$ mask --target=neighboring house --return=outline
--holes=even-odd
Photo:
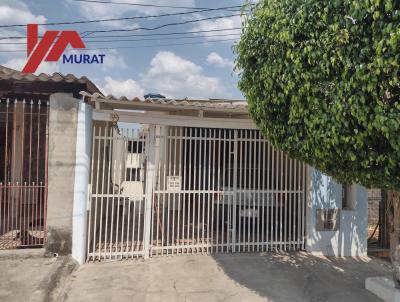
[[[315,253],[340,256],[364,256],[367,250],[367,194],[363,187],[354,184],[344,189],[331,178],[275,149],[258,131],[249,116],[246,101],[214,100],[127,99],[103,96],[89,80],[68,75],[39,76],[27,75],[8,69],[0,69],[0,96],[3,102],[11,98],[34,100],[41,99],[49,102],[48,125],[44,133],[44,155],[35,160],[41,165],[25,167],[25,160],[7,170],[9,175],[17,175],[33,167],[43,172],[43,191],[34,188],[34,200],[43,200],[40,210],[42,222],[39,228],[24,228],[21,223],[9,225],[9,208],[15,207],[18,214],[25,203],[16,192],[3,195],[0,222],[9,227],[1,230],[1,236],[10,236],[9,231],[38,237],[36,231],[42,232],[40,245],[44,243],[49,252],[70,253],[81,263],[87,260],[116,259],[192,253],[251,252],[278,250],[305,250]],[[6,151],[12,154],[30,154],[25,148]],[[8,161],[0,161],[0,167],[9,166]],[[30,213],[36,203],[28,201]],[[18,185],[14,182],[7,190],[14,190]],[[20,136],[11,133],[14,140]],[[32,186],[24,189],[32,191]],[[8,180],[17,178],[8,176]]]
[[[65,210],[72,206],[72,200],[63,199],[63,189],[58,187],[57,183],[52,183],[52,175],[59,172],[59,166],[70,165],[63,181],[68,184],[68,178],[73,176],[73,168],[75,153],[75,140],[71,152],[63,149],[68,140],[63,140],[64,136],[75,135],[76,129],[76,123],[73,112],[77,110],[77,103],[73,102],[69,105],[52,100],[50,96],[59,93],[69,95],[74,98],[80,98],[79,92],[88,90],[93,92],[99,92],[95,85],[85,77],[79,79],[72,75],[63,75],[56,73],[51,76],[44,74],[37,76],[30,74],[25,74],[0,65],[0,249],[17,248],[27,246],[42,246],[46,240],[48,245],[52,242],[52,238],[46,239],[46,231],[52,230],[51,223],[46,225],[46,221],[53,217],[54,221],[61,220],[69,220],[72,227],[72,218],[71,213]],[[68,203],[71,205],[54,206],[48,205],[47,200],[55,200],[60,198],[60,203]],[[59,111],[71,113],[61,118],[57,115]],[[62,239],[57,235],[55,241]]]

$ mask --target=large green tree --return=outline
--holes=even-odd
[[[240,73],[239,87],[247,98],[251,116],[262,131],[273,144],[293,157],[304,161],[343,183],[356,183],[391,190],[393,231],[391,237],[392,259],[396,267],[395,275],[400,287],[400,248],[399,244],[400,212],[399,194],[400,182],[400,1],[396,0],[262,0],[253,6],[248,4],[241,38],[235,49],[237,56],[236,65]]]

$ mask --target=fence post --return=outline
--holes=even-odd
[[[145,193],[145,200],[144,223],[144,239],[143,237],[144,257],[145,259],[149,257],[150,251],[151,224],[152,201],[153,195],[153,190],[156,176],[155,171],[156,167],[155,162],[155,154],[156,156],[155,147],[155,125],[149,125],[149,131],[148,138],[146,141],[145,150],[147,159],[146,168]]]
[[[90,170],[92,142],[92,111],[90,106],[82,101],[80,101],[78,110],[77,123],[76,148],[76,159],[75,174],[74,189],[73,208],[72,231],[72,257],[81,264],[85,263],[86,244],[87,208],[88,186],[90,174]]]

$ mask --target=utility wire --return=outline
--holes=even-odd
[[[149,7],[164,8],[183,9],[206,9],[208,8],[202,7],[197,7],[177,6],[159,5],[153,4],[133,3],[125,2],[109,1],[89,0],[71,0],[77,2],[96,3],[106,4],[121,5],[125,5],[143,7]]]
[[[177,22],[169,23],[153,27],[138,27],[130,29],[119,29],[105,30],[101,30],[85,31],[80,34],[84,34],[89,35],[95,33],[116,32],[124,32],[142,30],[150,31],[159,29],[171,26],[181,25],[199,22],[209,20],[213,20],[232,17],[241,16],[241,14],[232,14],[234,15],[217,16],[198,19],[188,20],[180,22]]]
[[[119,21],[131,20],[140,19],[145,19],[163,17],[191,14],[205,12],[209,12],[228,9],[233,8],[237,8],[241,6],[227,6],[229,7],[212,8],[208,8],[186,12],[168,13],[156,15],[141,16],[125,17],[116,18],[100,19],[90,20],[76,21],[58,22],[42,23],[38,23],[38,25],[44,26],[65,25],[84,24],[104,22]],[[0,28],[23,27],[27,24],[13,24],[11,25],[0,25]],[[240,12],[240,9],[235,10]]]
[[[228,31],[242,29],[241,27],[233,27],[235,28],[218,29],[210,30],[190,31],[180,32],[158,33],[135,34],[119,35],[106,35],[86,37],[85,39],[104,38],[134,37],[139,36],[137,37],[156,36],[161,36],[178,35],[191,34],[204,33],[215,32]],[[18,36],[12,36],[6,37],[2,36],[4,37],[0,37],[0,40],[6,40],[11,39],[9,40],[22,39],[26,39],[26,37]],[[43,36],[39,36],[40,39]]]
[[[107,40],[95,40],[83,41],[86,43],[100,43],[121,42],[133,42],[161,40],[176,40],[191,39],[202,38],[217,37],[236,36],[240,36],[240,33],[228,33],[224,34],[220,34],[202,35],[186,37],[166,37],[152,38],[130,39]],[[0,42],[0,45],[25,45],[28,43],[24,42]]]
[[[196,42],[179,43],[165,44],[140,45],[134,46],[109,47],[97,48],[93,48],[79,49],[79,51],[83,51],[104,50],[125,49],[147,48],[151,48],[167,46],[178,46],[191,45],[195,45],[213,43],[229,41],[237,41],[237,38],[233,38],[229,39],[225,39],[215,40]],[[26,50],[0,50],[0,53],[13,53],[26,52]],[[68,49],[65,51],[74,51],[74,49]]]

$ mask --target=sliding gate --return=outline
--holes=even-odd
[[[305,186],[305,165],[275,149],[262,136],[258,130],[246,130],[168,127],[157,126],[153,135],[144,128],[129,131],[95,128],[94,135],[90,206],[88,251],[89,259],[114,259],[161,255],[233,252],[256,252],[276,250],[298,250],[304,248]]]

